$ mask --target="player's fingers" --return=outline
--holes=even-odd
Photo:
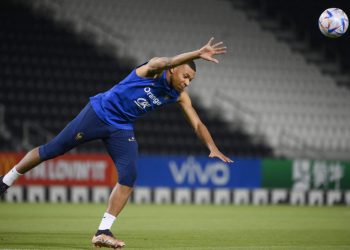
[[[225,49],[217,49],[219,50],[215,50],[214,54],[215,53],[216,54],[220,54],[225,53],[228,51]]]
[[[227,157],[226,156],[227,162],[228,163],[233,163],[234,161]]]
[[[211,46],[215,48],[216,47],[223,44],[222,40],[221,42],[219,42]]]
[[[204,59],[211,62],[218,63],[219,61],[215,58],[211,56],[207,56],[202,58]]]
[[[222,54],[224,54],[228,52],[225,50],[218,50],[220,51],[215,51],[215,55]]]
[[[227,163],[231,163],[234,161],[229,158],[223,155],[217,154],[219,155],[214,155],[210,154],[209,157],[212,158],[216,157],[223,161],[223,162]]]
[[[227,162],[227,160],[225,156],[224,155],[220,155],[218,156],[223,162]]]
[[[208,43],[208,45],[212,45],[212,43],[214,39],[214,37],[211,37]]]
[[[233,162],[231,159],[224,155],[220,155],[220,157],[219,155],[220,159],[222,159],[225,163],[229,163]]]
[[[222,48],[215,49],[215,53],[217,54],[218,53],[223,54],[221,53],[226,53],[227,49],[226,47],[222,47]]]
[[[212,155],[214,156],[210,158],[214,158],[214,157],[219,159],[223,161],[225,160],[219,155],[215,154],[216,155]]]
[[[214,58],[213,58],[212,58],[209,60],[217,64],[220,62],[216,59]]]
[[[225,46],[221,46],[223,47],[218,47],[214,48],[215,51],[218,50],[226,49],[225,50],[228,48]]]

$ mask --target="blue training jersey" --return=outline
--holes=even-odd
[[[106,123],[120,129],[133,129],[133,122],[138,118],[142,116],[148,112],[166,104],[176,102],[180,94],[166,81],[166,72],[165,70],[160,78],[145,78],[139,77],[136,73],[136,69],[134,69],[127,77],[106,92],[100,93],[90,98],[90,102],[94,110],[100,119]]]

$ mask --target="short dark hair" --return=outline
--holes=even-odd
[[[196,65],[192,59],[191,61],[189,61],[186,63],[192,70],[196,72]]]

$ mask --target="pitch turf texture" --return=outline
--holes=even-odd
[[[128,244],[124,249],[167,249],[172,250],[193,249],[197,250],[204,249],[232,249],[236,250],[259,249],[304,249],[308,250],[331,249],[350,249],[350,207],[304,207],[282,206],[227,206],[165,205],[135,205],[129,204],[114,224],[113,231]],[[98,225],[105,208],[105,205],[83,204],[60,204],[56,205],[44,204],[14,204],[0,203],[0,249],[91,249],[90,240]]]

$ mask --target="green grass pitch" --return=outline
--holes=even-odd
[[[350,249],[350,207],[304,207],[282,206],[221,206],[207,205],[203,206],[195,205],[138,205],[128,204],[113,226],[113,232],[126,242],[125,250],[140,249],[176,250],[190,249],[197,250],[218,249],[222,250],[227,249],[242,250],[253,249],[288,249],[318,250],[323,249]],[[90,240],[98,225],[106,205],[86,204],[14,204],[0,203],[0,249],[91,249]]]

